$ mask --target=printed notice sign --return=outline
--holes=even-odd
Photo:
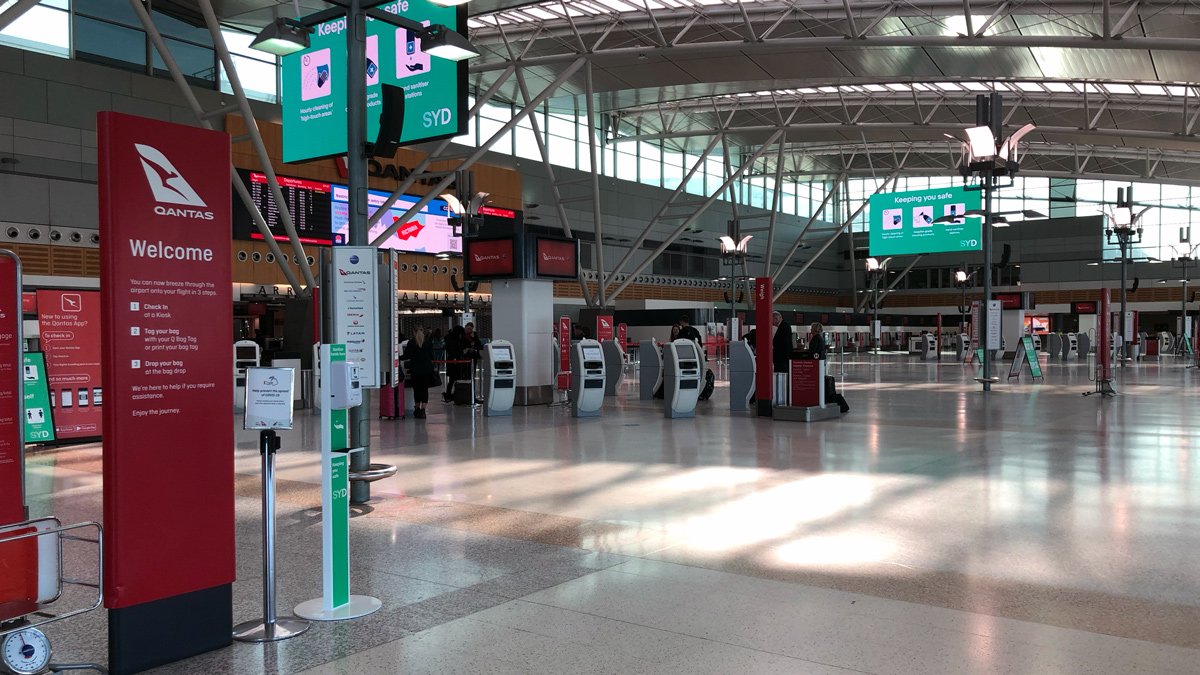
[[[250,367],[246,371],[244,429],[251,430],[276,429],[293,429],[293,402],[294,368],[284,368]]]
[[[346,360],[359,365],[361,386],[365,388],[377,388],[379,384],[380,361],[379,356],[378,300],[377,267],[376,262],[377,248],[367,247],[335,247],[332,252],[333,342],[346,344]]]

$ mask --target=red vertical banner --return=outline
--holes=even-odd
[[[570,389],[570,345],[572,328],[570,316],[563,316],[559,317],[558,326],[559,372],[556,385],[558,390],[563,391]]]
[[[24,465],[23,391],[21,329],[22,323],[21,300],[21,279],[19,259],[9,251],[0,251],[0,526],[25,520]]]
[[[100,225],[105,235],[101,249],[104,403],[104,596],[109,612],[110,659],[114,672],[132,672],[229,644],[235,560],[234,468],[232,348],[230,138],[225,133],[102,111],[97,118]],[[153,630],[156,623],[182,621],[170,631]]]
[[[791,407],[816,407],[825,405],[824,396],[823,361],[809,358],[803,359],[796,358],[790,361]]]
[[[614,339],[613,315],[598,315],[596,318],[596,329],[595,333],[597,341],[605,341]]]
[[[1097,316],[1097,332],[1098,338],[1096,347],[1097,353],[1097,367],[1096,380],[1108,381],[1112,380],[1111,352],[1111,330],[1109,325],[1111,293],[1109,288],[1102,288],[1100,292],[1100,301]],[[1088,355],[1080,355],[1082,359]]]
[[[773,327],[772,323],[773,301],[773,283],[771,277],[761,277],[755,279],[755,318],[756,344],[755,348],[756,366],[756,397],[759,416],[770,416],[773,387],[773,364],[772,353]]]
[[[624,323],[617,324],[617,339],[623,351],[628,349],[628,326]]]
[[[54,421],[57,438],[61,440],[101,437],[104,401],[101,367],[101,293],[96,291],[70,290],[37,290],[37,300],[40,342],[45,355],[49,392],[54,411]]]

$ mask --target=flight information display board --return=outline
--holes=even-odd
[[[405,145],[465,134],[467,106],[467,63],[433,57],[423,51],[422,41],[414,32],[367,17],[367,138],[372,141],[378,133],[383,84],[404,87],[405,110],[401,143]],[[346,76],[347,70],[346,21],[344,17],[314,26],[309,49],[282,58],[282,80],[283,162],[298,162],[347,153]],[[379,6],[383,11],[402,16],[427,26],[438,24],[465,34],[467,14],[465,7],[440,7],[427,0],[400,0]]]
[[[869,206],[869,237],[870,255],[877,256],[973,251],[981,249],[981,228],[982,218],[977,216],[963,217],[964,212],[981,209],[981,193],[955,186],[944,188],[905,192],[880,193],[871,196]],[[954,218],[946,222],[934,222],[945,217]]]
[[[278,176],[279,184],[301,241],[305,244],[328,245],[333,241],[331,229],[331,184],[304,179]],[[280,216],[280,212],[263,173],[238,169],[239,173],[259,211],[277,240],[286,241],[288,237]],[[240,240],[264,240],[255,224],[253,218],[240,199],[234,198],[233,203],[233,238]]]
[[[462,237],[455,236],[448,217],[448,208],[444,200],[434,199],[397,229],[395,233],[381,244],[378,248],[420,253],[462,252]],[[335,184],[332,194],[332,226],[334,245],[348,244],[348,188]],[[420,197],[405,195],[399,198],[388,211],[369,231],[368,242],[372,241],[393,225],[414,205],[419,201]],[[385,201],[390,193],[370,189],[368,199],[368,213],[374,213]]]

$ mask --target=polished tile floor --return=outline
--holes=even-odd
[[[1046,366],[1045,382],[1000,383],[988,394],[979,393],[973,368],[888,355],[848,359],[842,386],[853,410],[842,418],[805,425],[728,412],[723,386],[693,420],[664,420],[659,402],[639,402],[631,380],[599,419],[573,420],[565,408],[518,409],[512,418],[483,418],[469,408],[434,406],[427,421],[377,421],[373,460],[397,464],[397,477],[375,484],[373,499],[352,520],[353,591],[381,597],[384,610],[363,620],[316,626],[303,637],[266,647],[240,644],[160,670],[192,673],[594,673],[1200,673],[1200,457],[1191,446],[1200,373],[1167,359],[1122,369],[1115,400],[1080,396],[1091,388],[1086,362]],[[280,461],[279,594],[283,611],[320,593],[316,421],[304,414],[297,430],[285,434]],[[99,517],[99,447],[35,452],[29,474],[34,510],[71,521]],[[253,618],[260,594],[258,461],[255,435],[238,432],[239,581],[235,586],[236,620]],[[103,660],[105,627],[101,611],[53,627],[59,659]]]

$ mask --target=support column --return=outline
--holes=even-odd
[[[350,26],[347,33],[347,148],[348,218],[349,246],[368,246],[368,172],[366,152],[367,111],[366,62],[366,18],[362,11],[362,0],[350,0],[347,16]],[[362,451],[351,454],[350,472],[362,472],[370,468],[371,402],[370,390],[363,390],[362,404],[349,410],[349,423],[353,447],[361,447]],[[370,499],[370,482],[353,480],[350,484],[350,502],[361,505]]]
[[[492,282],[493,338],[509,340],[514,344],[516,363],[516,380],[515,405],[537,405],[549,403],[553,401],[552,338],[555,322],[553,307],[553,281],[522,279],[518,280],[497,280]]]

